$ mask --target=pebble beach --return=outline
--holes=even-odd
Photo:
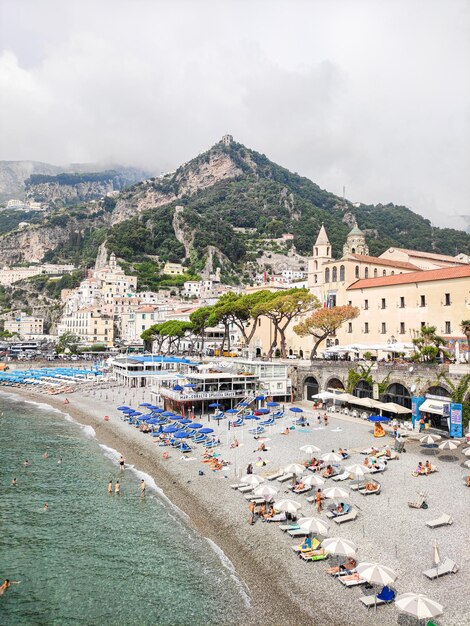
[[[247,465],[253,463],[255,474],[265,479],[290,463],[302,463],[309,457],[299,449],[310,443],[320,448],[322,454],[341,448],[349,450],[351,456],[343,465],[364,462],[360,451],[373,445],[393,444],[392,438],[374,439],[371,425],[358,419],[331,414],[327,427],[318,424],[310,407],[303,406],[310,425],[289,430],[289,435],[280,434],[296,419],[289,411],[257,440],[248,431],[250,427],[228,430],[226,418],[218,426],[205,415],[204,424],[213,427],[222,442],[214,451],[229,464],[221,471],[212,471],[201,460],[203,448],[195,445],[192,452],[184,456],[176,450],[158,446],[154,439],[122,420],[116,407],[122,404],[136,407],[152,398],[114,386],[110,389],[78,391],[68,396],[69,404],[65,405],[63,396],[50,397],[31,391],[17,390],[21,398],[47,403],[69,414],[80,423],[93,427],[98,441],[122,454],[126,460],[151,476],[169,499],[186,515],[199,533],[216,544],[230,561],[250,598],[250,607],[239,622],[246,624],[278,624],[289,625],[312,624],[338,626],[345,624],[384,625],[416,623],[398,612],[393,603],[369,610],[358,600],[361,596],[377,593],[379,588],[366,589],[362,586],[346,588],[325,572],[327,568],[338,562],[338,556],[319,562],[306,562],[298,558],[291,548],[299,542],[281,531],[276,523],[249,523],[248,502],[243,494],[231,488],[245,473]],[[327,519],[325,506],[319,516],[329,524],[328,536],[352,540],[358,547],[357,560],[378,562],[393,569],[398,574],[394,586],[398,593],[413,592],[424,593],[444,606],[444,614],[435,620],[437,625],[460,626],[468,625],[470,612],[466,589],[470,588],[469,491],[463,479],[470,472],[462,465],[465,459],[460,450],[439,452],[426,448],[411,434],[399,459],[387,462],[387,470],[376,476],[382,487],[380,495],[364,496],[348,489],[355,481],[327,482],[324,487],[339,486],[350,490],[350,504],[359,512],[356,520],[339,525]],[[267,483],[278,491],[273,501],[288,498],[301,504],[300,517],[317,517],[315,507],[306,500],[315,492],[299,495],[290,492],[290,483],[280,483],[275,480]],[[432,566],[432,550],[436,542],[443,559],[450,558],[460,567],[457,573],[430,580],[421,573]],[[412,475],[418,463],[427,459],[439,470],[430,475],[416,477]],[[451,515],[454,524],[433,529],[425,524],[443,514]],[[426,492],[429,509],[415,509],[408,506],[422,490]],[[238,448],[230,448],[234,435],[239,440]],[[256,451],[261,441],[266,445],[266,452]],[[169,459],[162,456],[169,449]]]

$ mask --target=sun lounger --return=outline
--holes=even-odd
[[[268,419],[260,422],[260,425],[265,426],[269,426],[274,424],[275,422],[274,417],[273,419],[272,417]]]
[[[293,479],[294,476],[293,473],[289,473],[287,474],[283,474],[281,477],[277,478],[277,481],[281,483],[283,483]]]
[[[237,490],[241,488],[246,486],[246,484],[244,483],[234,483],[236,484],[231,484],[230,487],[235,490]]]
[[[292,537],[301,537],[306,536],[309,534],[305,531],[300,529],[292,529],[287,531],[287,533]]]
[[[342,473],[332,477],[332,480],[336,482],[345,480],[349,479],[350,475],[348,472],[344,472]]]
[[[268,481],[272,481],[277,479],[283,476],[284,474],[284,473],[280,471],[273,474],[266,476],[266,478]]]
[[[244,425],[244,421],[242,417],[241,417],[236,420],[231,422],[230,423],[231,427],[240,427]]]
[[[361,577],[357,574],[350,574],[352,575],[338,577],[338,580],[345,586],[350,587],[365,584],[366,582],[365,580],[360,578]]]
[[[255,428],[249,429],[249,432],[254,435],[259,435],[265,432],[265,428],[261,426],[256,426]]]
[[[313,487],[309,486],[307,486],[302,489],[303,490],[297,490],[294,488],[292,489],[293,493],[300,494],[306,493],[312,490]]]
[[[453,519],[450,515],[443,513],[442,515],[437,518],[433,520],[426,522],[426,525],[431,528],[437,528],[442,526],[449,525],[453,524]]]
[[[315,496],[310,496],[306,498],[307,502],[311,503],[315,503]]]
[[[386,470],[387,469],[385,464],[376,464],[378,465],[373,465],[370,469],[369,473],[372,474],[380,473]]]
[[[448,558],[446,558],[443,562],[435,567],[425,571],[423,573],[425,576],[431,579],[435,579],[439,577],[444,575],[456,573],[459,569],[455,562]]]
[[[374,607],[389,603],[394,601],[396,594],[393,590],[385,586],[379,594],[375,595],[364,596],[358,599],[368,608]]]
[[[326,516],[331,519],[333,518],[340,517],[349,513],[352,507],[348,504],[343,502],[343,512],[336,512],[332,510],[328,510],[326,513]]]
[[[428,505],[426,501],[428,493],[424,492],[419,492],[416,501],[412,502],[409,501],[407,505],[411,508],[421,509],[419,508],[427,509]]]
[[[267,517],[266,522],[285,522],[287,518],[286,514],[283,512],[282,512],[275,515],[271,518],[268,518]]]
[[[300,525],[291,523],[289,524],[280,525],[279,528],[284,532],[286,532],[290,530],[299,529],[299,526]]]
[[[366,496],[371,495],[379,495],[381,491],[381,486],[382,485],[378,484],[376,485],[378,486],[373,489],[367,489],[366,487],[362,488],[357,491],[362,495]]]
[[[325,560],[329,557],[329,553],[322,551],[314,551],[311,553],[303,553],[300,555],[303,560],[308,561],[318,561]]]
[[[260,497],[245,495],[245,499],[249,501],[255,503],[253,504],[257,505],[265,504],[265,499]]]
[[[244,486],[239,488],[238,490],[242,493],[248,493],[253,491],[253,486],[249,485],[244,485]]]
[[[345,522],[353,521],[356,519],[358,514],[356,509],[352,509],[350,512],[345,515],[334,517],[333,520],[338,524],[347,523]]]
[[[291,547],[293,551],[299,553],[305,553],[313,551],[313,550],[317,550],[321,543],[318,539],[314,538],[307,538],[303,543]],[[302,547],[305,543],[307,547]]]

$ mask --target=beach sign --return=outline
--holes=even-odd
[[[450,436],[454,438],[461,438],[463,435],[462,405],[462,404],[457,403],[452,403],[450,406],[450,426],[449,430],[450,432]]]

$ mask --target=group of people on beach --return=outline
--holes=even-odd
[[[108,494],[113,495],[113,491],[115,495],[120,495],[121,491],[121,485],[119,480],[116,480],[114,484],[114,490],[113,487],[113,481],[111,478],[108,483],[107,490]],[[119,464],[120,472],[124,472],[125,468],[125,459],[121,454],[118,463]],[[141,479],[140,488],[140,493],[141,497],[144,497],[146,488],[145,481],[144,479]]]

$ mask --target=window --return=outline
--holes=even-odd
[[[335,265],[332,270],[332,282],[337,282],[337,269]]]
[[[450,293],[445,293],[444,306],[450,306],[451,304]]]
[[[346,266],[342,265],[340,267],[340,281],[345,281],[345,267]]]
[[[405,334],[405,324],[404,322],[400,322],[400,334]]]
[[[369,276],[369,268],[366,267],[365,270],[365,278],[367,279]]]
[[[352,333],[352,324],[350,321],[348,324],[348,333]]]
[[[325,283],[329,283],[330,281],[330,272],[329,268],[326,268],[325,271]]]
[[[318,269],[318,261],[315,261],[314,264],[315,271],[316,270]]]
[[[386,276],[386,270],[383,270],[383,276]]]
[[[369,333],[369,324],[370,323],[366,322],[364,324],[364,333],[367,334]]]
[[[318,247],[315,247],[315,256],[318,256]]]
[[[374,278],[377,277],[378,272],[376,267],[375,269],[374,267],[374,273],[373,271]]]
[[[400,308],[405,308],[405,299],[404,297],[400,297]]]
[[[317,284],[318,280],[317,274],[315,274],[314,277],[314,283]]]
[[[445,321],[445,334],[451,334],[451,322],[449,321]]]
[[[348,305],[351,306],[352,306],[352,301],[348,301]]]
[[[423,322],[423,320],[420,324],[421,328],[424,328],[426,326],[426,322]]]
[[[359,278],[359,266],[355,266],[355,277],[358,278]]]
[[[382,334],[386,334],[387,330],[386,332],[386,323],[384,322],[382,322],[381,327],[381,332]]]
[[[387,299],[383,298],[381,300],[381,309],[386,309],[386,300]]]
[[[367,310],[369,309],[369,306],[368,299],[365,299],[364,302],[364,309]]]
[[[426,305],[426,300],[425,295],[421,295],[420,298],[420,305],[421,307],[425,307]]]

